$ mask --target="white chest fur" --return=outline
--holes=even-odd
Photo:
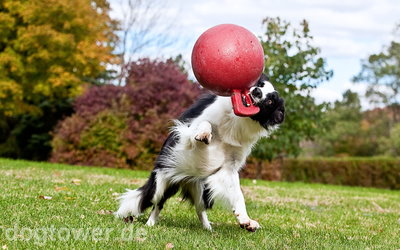
[[[218,97],[212,104],[203,111],[201,115],[194,119],[189,124],[177,122],[174,130],[179,136],[179,141],[174,147],[169,150],[169,154],[163,159],[164,164],[172,166],[171,170],[177,181],[188,176],[202,178],[206,177],[218,170],[222,168],[228,168],[237,171],[244,165],[246,157],[250,154],[252,147],[260,137],[268,135],[267,131],[255,121],[247,117],[239,117],[233,114],[231,103],[229,97]],[[208,122],[212,128],[212,140],[209,145],[195,140],[197,129],[202,122]]]

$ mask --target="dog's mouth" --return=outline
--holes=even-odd
[[[252,99],[252,104],[255,106],[259,106],[260,102],[261,104],[262,99],[260,98],[255,97],[250,94],[250,96],[249,94],[251,101]]]

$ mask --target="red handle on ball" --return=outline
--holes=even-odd
[[[260,111],[260,107],[254,106],[253,102],[249,94],[249,90],[241,90],[235,89],[232,94],[231,97],[233,108],[235,115],[240,116],[251,116],[256,114]]]

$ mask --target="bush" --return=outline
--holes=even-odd
[[[44,101],[39,105],[41,112],[35,115],[28,113],[12,117],[0,117],[0,157],[21,158],[42,161],[48,160],[51,152],[51,143],[52,138],[50,133],[59,121],[67,116],[73,114],[72,101],[68,100],[59,100],[56,102]]]
[[[198,86],[188,81],[186,75],[179,70],[178,66],[171,61],[162,62],[143,59],[129,65],[129,76],[126,86],[105,85],[93,87],[87,90],[85,94],[76,100],[74,106],[75,113],[60,123],[55,131],[52,143],[53,149],[51,161],[83,165],[91,165],[140,169],[151,169],[154,161],[168,133],[168,129],[171,124],[167,122],[177,117],[185,107],[190,105],[200,93]]]
[[[304,159],[287,159],[270,163],[266,162],[260,162],[263,164],[262,179],[278,181],[300,181],[305,182],[355,186],[376,187],[381,188],[400,189],[400,159],[396,158],[385,158],[377,157],[369,158],[326,158]],[[242,176],[254,178],[256,166],[255,160],[251,160],[242,173]]]

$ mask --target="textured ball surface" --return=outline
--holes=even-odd
[[[256,36],[246,29],[240,26],[231,24],[221,24],[207,30],[199,37],[194,46],[191,59],[193,69],[195,76],[201,85],[219,95],[227,96],[231,95],[233,89],[247,89],[253,85],[258,79],[262,73],[264,68],[264,55],[262,46]]]

